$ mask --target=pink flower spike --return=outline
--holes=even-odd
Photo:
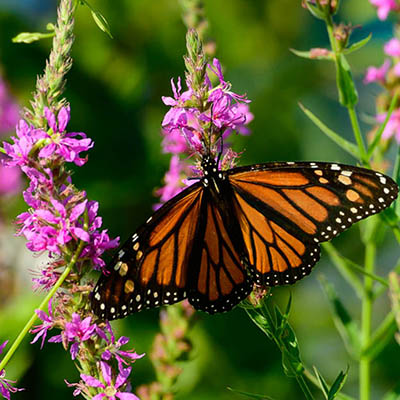
[[[390,68],[390,60],[385,60],[381,67],[377,68],[372,66],[368,67],[366,75],[364,79],[364,83],[366,84],[377,81],[381,83],[384,83],[386,79],[386,75]]]
[[[396,10],[398,6],[397,5],[395,0],[370,0],[370,2],[373,6],[377,7],[377,14],[379,19],[381,20],[385,20],[388,16],[388,15],[392,10]]]

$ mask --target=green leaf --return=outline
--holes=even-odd
[[[100,12],[94,11],[92,9],[91,13],[94,20],[98,27],[104,32],[112,39],[113,39],[108,22],[105,18]]]
[[[286,375],[290,377],[295,377],[303,374],[304,368],[300,357],[300,353],[297,338],[285,315],[282,314],[279,308],[276,305],[274,309],[276,316],[278,330],[277,331],[277,335],[283,347],[282,354],[282,364]]]
[[[328,52],[330,53],[326,55],[313,55],[313,53],[310,49],[310,51],[301,51],[294,49],[289,49],[292,53],[299,57],[315,60],[328,60],[330,61],[334,60],[334,55],[332,52]]]
[[[349,54],[354,52],[360,49],[366,45],[370,40],[372,38],[372,34],[370,33],[367,37],[353,44],[342,51],[345,54]]]
[[[262,400],[274,400],[274,399],[270,397],[265,395],[255,394],[247,392],[241,391],[228,387],[227,388],[227,389],[235,393],[237,393],[250,398]]]
[[[367,276],[387,287],[389,286],[387,281],[383,278],[375,274],[368,272],[362,267],[356,263],[349,259],[340,255],[339,256],[343,261],[345,266],[354,270],[365,276]]]
[[[284,315],[285,319],[287,320],[289,316],[291,308],[292,302],[292,293],[290,292],[288,301]]]
[[[361,335],[357,325],[341,301],[332,285],[321,275],[319,278],[325,293],[331,305],[334,322],[350,354],[356,359],[358,359],[361,351],[361,346],[360,339]]]
[[[34,32],[23,32],[12,38],[12,42],[15,43],[26,43],[28,44],[39,40],[53,37],[56,34],[53,32],[48,33]]]
[[[104,32],[112,39],[113,39],[108,21],[106,19],[100,12],[95,9],[85,0],[81,0],[81,3],[85,5],[90,9],[92,17],[98,27]]]
[[[319,19],[324,20],[326,19],[326,16],[324,12],[316,6],[311,4],[308,0],[305,0],[305,4],[308,9],[313,16]]]
[[[347,152],[357,159],[360,159],[358,147],[354,144],[348,141],[335,132],[329,128],[317,117],[308,109],[299,102],[299,106],[306,115],[314,124],[320,128],[322,132],[338,145],[340,147]]]
[[[368,149],[367,154],[369,160],[372,156],[375,149],[378,145],[381,139],[384,130],[397,103],[398,95],[396,92],[392,99],[390,106],[385,119],[377,131]]]
[[[261,313],[256,309],[252,309],[248,308],[250,309],[245,309],[246,312],[252,321],[271,339],[273,334],[271,327],[264,315],[259,314]]]
[[[318,370],[314,365],[313,367],[315,375],[316,376],[322,392],[323,392],[325,398],[328,399],[329,392],[329,388],[325,380]]]
[[[348,374],[349,367],[348,366],[345,372],[341,371],[332,385],[329,391],[328,398],[328,400],[332,400],[335,399],[336,395],[340,392],[344,385],[347,378]]]
[[[342,54],[338,54],[336,60],[336,81],[338,90],[339,98],[339,102],[344,106],[349,108],[353,108],[357,104],[358,100],[358,94],[354,84],[354,81],[352,76],[350,67],[344,55]]]

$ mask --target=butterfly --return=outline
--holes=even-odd
[[[274,162],[220,170],[216,161],[210,157],[204,157],[202,163],[203,177],[167,202],[150,217],[117,252],[106,274],[101,276],[92,294],[91,301],[94,312],[103,319],[116,319],[141,310],[175,303],[187,298],[195,309],[213,313],[229,311],[251,293],[254,284],[272,286],[292,284],[309,274],[320,257],[320,243],[332,239],[358,221],[388,208],[398,195],[398,186],[391,178],[375,171],[343,164],[316,162]]]

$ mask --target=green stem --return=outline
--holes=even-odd
[[[359,150],[360,157],[362,162],[365,166],[369,166],[369,161],[365,145],[362,136],[356,112],[354,106],[347,105],[347,107],[355,139],[357,143]],[[331,15],[327,15],[326,20],[325,20],[331,47],[335,55],[336,68],[338,68],[339,58],[341,56],[340,51],[338,47],[337,41],[334,35],[333,29],[333,21]]]
[[[362,301],[361,341],[361,346],[363,350],[369,346],[371,334],[372,307],[373,303],[372,297],[373,280],[370,276],[364,276],[364,295]],[[370,382],[371,384],[370,368],[371,358],[361,353],[360,361],[359,378],[360,400],[370,400]],[[376,245],[371,241],[369,241],[366,246],[365,257],[365,271],[372,274],[374,273],[374,266],[376,250]]]
[[[50,300],[62,284],[69,274],[71,270],[77,261],[80,254],[84,246],[84,242],[80,240],[80,243],[73,257],[56,283],[43,300],[39,305],[38,309],[44,311],[48,304]],[[35,311],[29,320],[21,331],[4,357],[0,363],[0,371],[4,368],[15,352],[19,346],[25,336],[29,331],[38,317]]]
[[[370,165],[365,145],[363,139],[356,112],[354,107],[348,107],[348,111],[352,126],[355,139],[357,143],[359,149],[360,155],[361,160],[364,166],[369,167],[370,167]]]

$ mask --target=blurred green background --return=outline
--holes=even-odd
[[[161,96],[171,94],[170,77],[183,76],[184,66],[182,57],[185,52],[185,32],[178,0],[121,0],[117,2],[92,0],[91,4],[108,19],[114,39],[101,32],[93,21],[87,8],[80,6],[76,18],[76,38],[72,53],[74,64],[68,79],[66,95],[71,104],[72,118],[68,129],[84,132],[96,142],[86,165],[76,169],[73,179],[78,188],[85,189],[89,198],[99,201],[103,224],[113,236],[128,237],[152,211],[154,189],[159,187],[170,158],[160,152],[160,123],[167,109],[161,101]],[[255,118],[251,125],[252,136],[233,138],[235,151],[245,150],[241,164],[281,160],[310,160],[355,162],[319,132],[298,108],[298,101],[302,102],[334,129],[351,139],[351,131],[346,111],[337,104],[333,64],[299,59],[288,48],[305,49],[328,46],[324,25],[313,18],[294,0],[205,0],[211,34],[217,45],[217,56],[225,67],[225,75],[237,93],[247,92]],[[227,390],[227,386],[245,391],[267,394],[276,399],[295,399],[303,397],[295,382],[284,375],[279,352],[251,322],[240,307],[227,314],[211,316],[201,313],[192,334],[194,350],[179,382],[180,399],[237,399],[242,397]],[[358,300],[324,254],[312,275],[294,287],[275,290],[274,297],[279,304],[285,305],[290,292],[294,295],[291,320],[299,339],[304,361],[310,366],[315,365],[330,381],[349,364],[351,370],[345,392],[357,395],[357,367],[348,357],[330,316],[329,306],[317,278],[321,272],[334,284],[357,320]],[[0,0],[0,63],[4,76],[21,105],[27,105],[35,85],[35,76],[41,73],[51,44],[49,39],[28,45],[11,43],[11,39],[21,31],[44,31],[46,23],[55,20],[56,2],[48,0]],[[76,382],[80,379],[69,355],[59,345],[48,344],[41,350],[26,343],[8,368],[8,376],[19,378],[18,386],[26,387],[27,391],[16,394],[14,398],[71,398],[73,392],[62,381]],[[353,33],[353,40],[358,40],[373,32],[373,38],[368,46],[349,58],[360,93],[359,108],[365,133],[370,128],[366,122],[374,113],[374,99],[380,88],[362,83],[364,71],[369,64],[380,65],[383,60],[382,44],[392,35],[392,23],[378,21],[374,10],[367,0],[344,1],[338,19],[362,26]],[[23,264],[22,281],[16,285],[15,296],[0,307],[0,341],[14,338],[40,297],[28,296],[30,257]],[[137,352],[149,352],[153,338],[158,329],[158,311],[148,311],[114,323],[121,334],[130,335]],[[400,366],[400,349],[394,340],[373,365],[373,398],[378,399],[398,382]],[[356,226],[333,241],[345,254],[362,263],[362,248],[359,238],[360,226]],[[379,273],[384,273],[396,259],[397,246],[388,234],[378,256]],[[154,377],[150,361],[148,356],[135,364],[131,381],[134,386],[152,381]],[[387,314],[389,300],[384,296],[375,311],[376,323]],[[12,210],[10,219],[25,208],[20,198]]]

